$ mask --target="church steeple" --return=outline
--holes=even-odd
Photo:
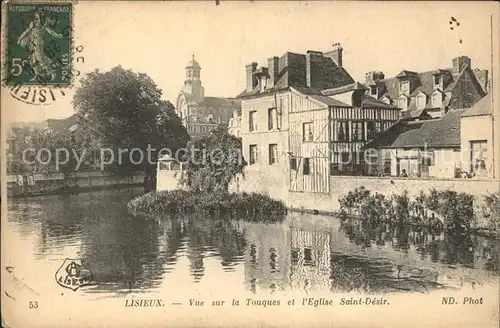
[[[195,59],[193,54],[191,59],[185,68],[186,74],[186,78],[184,84],[183,91],[191,95],[195,98],[197,102],[203,101],[204,95],[204,89],[202,85],[200,75],[201,67],[199,63]]]
[[[201,68],[200,64],[196,61],[193,54],[191,59],[188,63],[185,69],[186,69],[186,81],[189,80],[193,81],[200,80],[200,74]]]

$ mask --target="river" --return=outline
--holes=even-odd
[[[336,218],[290,212],[283,222],[274,224],[189,217],[150,219],[136,218],[128,213],[126,207],[127,202],[144,191],[140,188],[12,199],[8,201],[8,244],[12,249],[6,259],[17,275],[33,289],[44,288],[62,289],[55,284],[54,275],[66,258],[79,258],[93,273],[93,283],[80,289],[83,295],[99,294],[105,298],[133,292],[160,292],[173,289],[194,290],[229,289],[235,291],[277,293],[289,290],[374,293],[401,292],[425,293],[434,289],[479,285],[498,282],[498,270],[496,241],[474,236],[457,236],[433,235],[408,229],[389,229],[367,230],[355,224],[346,225]]]

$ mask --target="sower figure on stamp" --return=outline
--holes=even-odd
[[[51,58],[45,54],[44,48],[44,34],[47,33],[56,38],[61,39],[63,38],[62,34],[56,32],[46,25],[50,20],[44,20],[41,12],[35,12],[35,17],[28,27],[21,35],[18,40],[18,44],[27,49],[30,54],[29,59],[30,64],[35,74],[35,76],[30,80],[33,81],[41,78],[45,81],[52,81],[56,76],[56,71],[52,65],[53,62]]]

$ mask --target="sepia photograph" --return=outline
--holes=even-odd
[[[307,1],[131,1],[12,0],[2,2],[1,91],[1,327],[414,327],[499,327],[500,249],[500,73],[500,6],[497,2]]]

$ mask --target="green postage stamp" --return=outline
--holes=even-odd
[[[18,3],[6,4],[6,33],[5,80],[7,85],[70,85],[72,81],[71,76],[72,22],[72,3],[43,3]]]

